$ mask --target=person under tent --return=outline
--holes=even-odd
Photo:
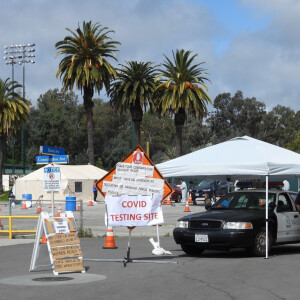
[[[181,181],[180,185],[177,185],[177,188],[178,186],[181,190],[182,196],[182,198],[181,202],[185,203],[187,199],[187,186],[184,180],[182,178]]]

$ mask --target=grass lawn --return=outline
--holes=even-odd
[[[8,201],[8,197],[9,191],[7,191],[2,194],[0,194],[0,201]]]

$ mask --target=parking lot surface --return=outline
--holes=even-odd
[[[91,224],[97,238],[82,238],[81,243],[86,273],[66,273],[55,276],[52,271],[46,244],[41,244],[37,263],[38,267],[36,271],[29,273],[29,268],[33,250],[33,240],[23,239],[8,240],[0,238],[0,279],[1,299],[9,300],[16,299],[50,299],[154,299],[265,299],[299,299],[299,278],[300,244],[276,247],[271,254],[269,259],[252,257],[242,249],[237,249],[227,252],[206,251],[200,257],[190,257],[184,254],[179,245],[176,245],[170,233],[177,218],[185,214],[183,204],[176,204],[175,208],[171,206],[163,208],[166,224],[160,228],[160,245],[166,250],[170,251],[173,255],[163,256],[156,256],[152,254],[153,247],[149,241],[149,237],[156,239],[156,228],[140,228],[138,233],[132,233],[130,257],[136,261],[127,263],[126,268],[121,260],[127,255],[128,237],[128,230],[124,228],[114,228],[115,240],[117,249],[103,249],[105,239],[102,235],[102,227]],[[90,214],[92,221],[98,216],[99,224],[103,221],[100,211],[104,207],[103,203],[93,207],[84,207],[86,220]],[[204,209],[200,206],[191,207],[191,211]],[[88,209],[93,212],[88,215]],[[146,260],[151,262],[140,262]]]

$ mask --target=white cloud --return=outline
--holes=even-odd
[[[272,107],[278,104],[289,106],[298,111],[299,103],[300,87],[297,86],[300,73],[299,63],[300,19],[300,3],[292,0],[244,0],[237,2],[257,18],[269,20],[263,28],[238,31],[233,34],[228,27],[224,28],[213,12],[200,1],[182,0],[133,0],[129,1],[119,0],[55,1],[35,0],[16,0],[3,2],[0,17],[1,48],[12,43],[36,42],[36,65],[26,65],[26,94],[34,103],[39,95],[51,88],[61,88],[61,82],[56,77],[60,57],[56,58],[55,43],[67,35],[66,26],[73,30],[84,20],[98,22],[116,32],[110,36],[121,43],[117,57],[120,64],[130,60],[151,61],[158,64],[163,62],[165,54],[170,57],[173,50],[182,48],[198,53],[198,62],[204,61],[212,82],[209,93],[212,99],[219,93],[228,92],[234,93],[240,88],[246,97],[254,97]],[[11,77],[11,69],[2,62],[0,72],[0,78]],[[22,83],[22,67],[15,66],[15,78]]]
[[[233,38],[227,50],[216,63],[219,65],[214,67],[214,74],[218,74],[215,81],[217,84],[217,92],[228,91],[233,92],[238,89],[242,90],[247,97],[256,97],[258,101],[264,102],[269,109],[279,104],[299,110],[299,103],[300,87],[297,80],[300,75],[300,55],[298,49],[299,48],[300,34],[298,30],[300,23],[299,17],[300,9],[300,5],[292,1],[275,1],[243,1],[247,4],[256,5],[256,9],[262,8],[273,16],[267,27],[255,32],[242,32]]]

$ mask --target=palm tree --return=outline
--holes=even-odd
[[[10,81],[8,77],[4,82],[1,78],[0,81],[0,192],[4,191],[3,190],[2,177],[2,170],[3,156],[4,150],[8,136],[10,135],[11,129],[16,133],[18,129],[22,127],[23,122],[28,120],[29,112],[29,108],[30,102],[26,100],[14,91],[23,86],[14,81]]]
[[[107,92],[110,87],[110,81],[117,77],[116,71],[112,65],[108,62],[106,58],[112,58],[116,60],[115,55],[116,45],[121,43],[110,40],[109,34],[114,32],[106,27],[102,27],[99,23],[92,24],[91,22],[83,22],[82,29],[78,26],[75,33],[67,27],[67,29],[73,36],[66,36],[63,40],[56,43],[57,55],[64,55],[64,58],[60,62],[58,71],[56,76],[62,78],[63,84],[63,90],[72,90],[74,85],[83,93],[83,98],[87,121],[88,145],[88,155],[89,163],[94,165],[94,142],[93,137],[94,133],[93,112],[93,101],[94,89],[98,92],[104,87]]]
[[[163,113],[167,112],[167,111],[174,115],[174,120],[176,131],[176,156],[182,156],[182,130],[188,114],[201,117],[205,115],[207,111],[207,104],[212,103],[209,97],[202,87],[207,91],[209,91],[204,81],[209,81],[205,76],[204,69],[200,67],[204,62],[197,64],[194,62],[197,54],[190,56],[192,52],[183,50],[176,50],[176,54],[173,52],[173,63],[165,54],[165,60],[163,64],[164,69],[159,69],[160,73],[155,80],[159,82],[155,92],[155,96],[157,109]]]
[[[128,65],[121,65],[122,69],[118,69],[118,79],[113,84],[108,94],[111,98],[111,103],[116,109],[121,111],[121,113],[129,108],[134,125],[135,137],[135,143],[136,145],[140,144],[140,123],[142,122],[143,112],[152,107],[152,95],[156,87],[155,81],[154,81],[156,74],[156,67],[150,62],[143,63],[145,62],[130,61],[125,63]]]

